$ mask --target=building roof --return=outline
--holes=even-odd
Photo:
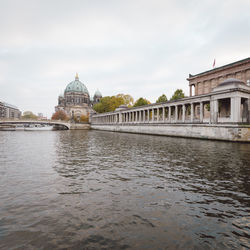
[[[102,96],[101,92],[97,89],[94,95],[94,96],[98,97],[102,97]]]
[[[6,103],[7,102],[2,102],[5,104],[3,105],[9,108],[16,109],[18,110],[18,107],[14,105]]]
[[[233,78],[230,78],[220,83],[218,86],[224,86],[232,84],[232,83],[240,85],[245,85],[243,81]]]
[[[69,83],[66,87],[65,92],[77,92],[84,93],[89,95],[89,93],[85,85],[80,81],[79,80],[78,74],[76,74],[75,80]]]
[[[227,68],[233,67],[234,66],[238,64],[242,64],[247,62],[249,61],[250,63],[250,57],[244,59],[228,64],[224,65],[220,67],[209,70],[199,73],[195,75],[189,74],[189,78],[186,80],[189,80],[198,76],[199,76],[212,73],[223,70]]]

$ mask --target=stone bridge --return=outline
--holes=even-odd
[[[89,129],[89,124],[85,123],[86,124],[77,124],[63,121],[59,120],[27,120],[29,119],[23,120],[14,120],[16,119],[9,120],[11,119],[7,120],[3,119],[5,120],[0,120],[0,126],[6,126],[11,125],[15,126],[21,124],[30,124],[49,125],[53,126],[57,129],[68,130],[85,129]]]

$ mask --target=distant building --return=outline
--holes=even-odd
[[[210,70],[200,73],[195,75],[189,74],[189,77],[187,79],[189,82],[190,92],[190,96],[206,94],[210,93],[214,88],[218,87],[220,83],[224,82],[225,80],[230,79],[232,78],[237,79],[245,83],[246,84],[250,85],[250,57],[247,58],[239,61],[238,61]]]
[[[99,103],[101,98],[102,98],[102,95],[100,91],[98,90],[97,90],[94,95],[93,100],[93,104]]]
[[[76,73],[75,80],[69,83],[66,87],[63,95],[58,96],[58,104],[55,108],[55,111],[62,110],[70,117],[76,116],[79,119],[82,115],[87,116],[89,116],[93,111],[92,107],[94,103],[98,103],[102,97],[102,94],[97,90],[94,95],[93,99],[90,99],[90,96],[88,91],[86,87],[79,79],[78,75]]]
[[[21,112],[16,106],[3,102],[0,101],[0,118],[13,119],[20,119],[21,116]]]
[[[38,113],[38,119],[41,120],[47,120],[47,117],[44,116],[43,113]]]

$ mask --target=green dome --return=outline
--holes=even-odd
[[[65,90],[65,92],[77,92],[84,93],[89,95],[89,93],[86,87],[83,83],[79,81],[79,79],[78,75],[76,75],[75,80],[75,81],[70,82],[67,86]]]
[[[94,95],[94,96],[98,97],[102,97],[102,95],[100,91],[98,90],[97,89]]]

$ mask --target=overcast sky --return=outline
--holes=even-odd
[[[18,106],[21,111],[31,110],[35,113],[41,112],[49,118],[54,111],[57,102],[58,95],[63,92],[67,84],[74,79],[76,72],[78,72],[80,80],[85,84],[92,96],[97,88],[104,96],[122,93],[131,95],[135,98],[144,97],[153,102],[164,92],[169,98],[177,88],[182,88],[188,96],[188,83],[186,79],[189,73],[194,74],[211,69],[215,57],[217,67],[242,59],[250,57],[250,0],[244,0],[145,0],[0,0],[0,100]]]

